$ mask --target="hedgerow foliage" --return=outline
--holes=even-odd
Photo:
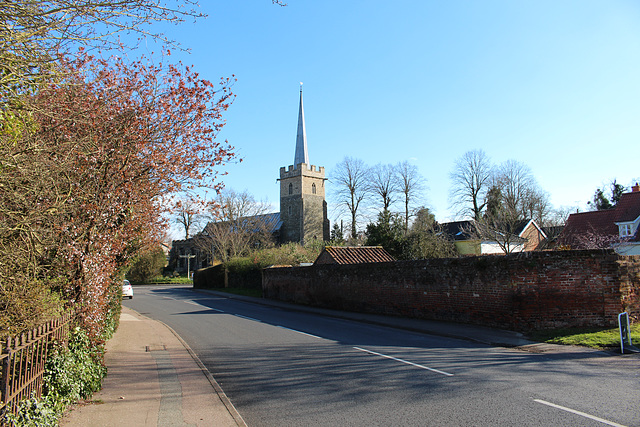
[[[81,53],[74,61],[59,61],[66,68],[65,77],[2,106],[6,111],[15,110],[4,122],[0,116],[0,336],[19,334],[69,309],[76,313],[78,325],[84,336],[80,345],[53,357],[50,371],[67,372],[69,376],[47,376],[49,394],[41,401],[24,401],[25,413],[17,425],[30,425],[32,417],[45,419],[71,401],[98,389],[104,372],[100,367],[103,342],[115,332],[120,311],[122,276],[130,261],[159,242],[165,224],[164,215],[172,206],[166,201],[174,193],[198,186],[220,187],[217,177],[218,167],[235,156],[230,146],[216,142],[215,136],[224,124],[221,114],[231,102],[230,80],[225,80],[217,87],[182,65],[146,65],[142,60],[128,65],[119,59],[99,60]],[[31,425],[48,425],[41,420]]]
[[[178,22],[187,17],[199,17],[194,1],[160,3],[146,0],[117,2],[51,1],[4,2],[0,11],[2,26],[0,85],[0,337],[20,334],[70,309],[76,313],[79,328],[74,331],[68,350],[57,349],[48,369],[48,392],[43,400],[26,400],[20,418],[10,421],[18,425],[51,425],[61,402],[70,402],[97,389],[104,371],[101,366],[103,341],[114,333],[120,313],[122,277],[130,261],[160,241],[173,194],[200,186],[220,190],[219,167],[236,156],[230,146],[214,139],[224,124],[222,115],[234,97],[230,89],[234,79],[223,79],[216,86],[181,64],[152,63],[143,58],[126,63],[125,47],[112,36],[120,32],[136,33],[170,43],[164,36],[150,32],[146,25],[159,21]],[[93,51],[118,50],[121,56],[98,60],[77,47],[82,45]]]
[[[323,241],[314,241],[303,246],[298,243],[289,243],[276,247],[263,249],[255,251],[247,257],[238,257],[230,259],[226,264],[228,272],[228,285],[231,287],[250,287],[261,288],[261,269],[265,268],[272,265],[287,265],[298,266],[302,263],[312,263],[317,257],[324,245]]]
[[[138,255],[132,263],[130,269],[127,274],[127,278],[133,282],[138,283],[145,283],[161,275],[166,263],[166,257],[161,247],[156,247],[139,255]]]
[[[314,240],[304,245],[297,243],[287,243],[277,247],[259,250],[252,253],[249,257],[253,264],[263,268],[273,265],[289,265],[296,266],[302,263],[313,263],[321,251],[324,247],[324,242],[318,240]]]
[[[29,295],[48,295],[36,286],[45,286],[75,308],[92,340],[101,336],[111,292],[120,285],[120,272],[129,261],[158,242],[165,224],[162,216],[171,208],[166,197],[187,188],[205,185],[216,188],[218,167],[235,156],[230,146],[216,142],[215,136],[224,124],[221,116],[233,97],[230,91],[231,80],[226,79],[217,87],[182,65],[149,65],[141,60],[127,65],[120,59],[102,60],[81,54],[76,60],[61,63],[69,70],[64,81],[50,84],[33,95],[22,98],[22,105],[30,114],[20,116],[23,123],[10,141],[0,137],[0,306],[8,315],[0,329],[16,324],[31,324],[42,299],[27,301],[15,292],[30,288]]]

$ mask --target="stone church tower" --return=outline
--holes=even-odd
[[[287,168],[280,167],[280,218],[283,223],[280,236],[282,242],[297,242],[304,243],[314,239],[329,240],[329,221],[327,217],[327,204],[325,200],[325,174],[324,167],[317,167],[309,164],[304,116],[302,92],[301,86],[298,124],[294,163]]]

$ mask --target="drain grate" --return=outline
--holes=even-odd
[[[159,351],[165,351],[167,350],[165,345],[147,345],[146,348],[146,352]]]

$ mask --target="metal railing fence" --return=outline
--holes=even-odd
[[[41,397],[45,365],[51,342],[57,341],[65,344],[69,334],[69,328],[72,317],[70,313],[60,318],[54,319],[28,332],[16,337],[10,337],[0,343],[0,415],[8,409],[15,412],[20,401],[32,396]]]

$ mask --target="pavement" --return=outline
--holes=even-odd
[[[108,370],[102,390],[94,395],[90,402],[74,406],[61,420],[60,426],[104,427],[111,426],[125,427],[154,426],[212,426],[229,427],[246,426],[242,418],[215,380],[185,342],[169,327],[163,323],[149,318],[123,306],[118,329],[106,345],[105,360]]]
[[[60,425],[69,427],[82,426],[106,427],[111,426],[246,426],[245,422],[212,376],[188,345],[166,324],[149,318],[123,306],[118,330],[106,345],[105,361],[108,368],[108,375],[103,381],[103,388],[88,402],[74,406],[62,419]],[[284,309],[314,313],[349,320],[440,336],[467,340],[494,346],[509,347],[536,353],[566,353],[579,354],[583,357],[596,357],[611,356],[611,353],[575,346],[563,346],[533,342],[516,332],[471,325],[338,311],[298,305],[272,300],[234,295],[212,291],[198,290],[201,292]]]

